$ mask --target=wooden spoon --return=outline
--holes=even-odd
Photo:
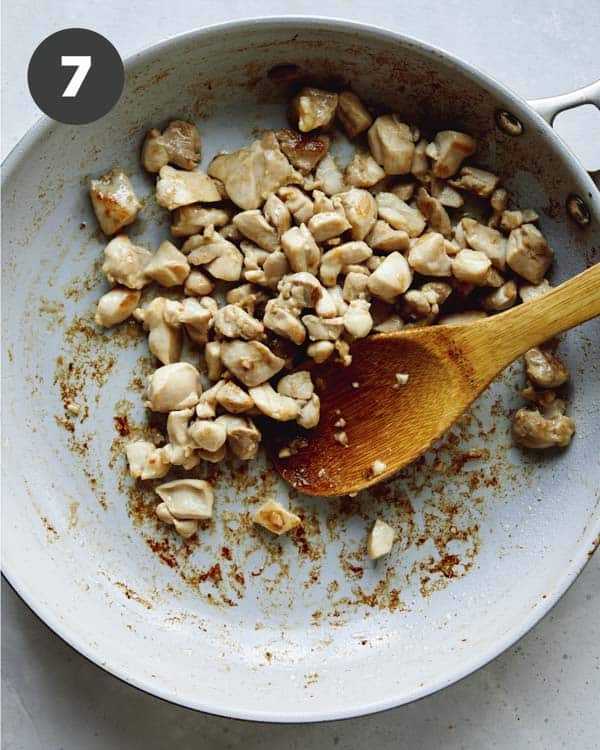
[[[320,424],[312,431],[303,431],[293,423],[274,423],[264,436],[275,467],[288,482],[303,493],[321,496],[330,496],[355,493],[390,476],[424,452],[445,432],[505,367],[529,349],[564,331],[600,314],[600,263],[541,297],[485,319],[466,324],[433,326],[373,336],[358,341],[351,347],[352,363],[348,368],[331,361],[310,367],[321,402]],[[386,469],[375,478],[369,470],[375,459],[385,463]],[[342,432],[339,419],[346,421],[343,429],[348,439],[347,448],[336,441],[334,434]],[[397,385],[396,373],[405,373],[410,376],[406,385]],[[291,446],[292,456],[279,458],[279,449]]]

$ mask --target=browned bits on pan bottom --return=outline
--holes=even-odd
[[[125,437],[130,435],[130,432],[127,415],[121,416],[118,415],[113,417],[115,428],[119,435]]]

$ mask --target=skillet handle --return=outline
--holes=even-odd
[[[548,124],[552,126],[555,118],[560,112],[586,104],[591,104],[600,110],[600,79],[584,87],[571,92],[551,97],[529,100],[529,104]],[[589,172],[596,185],[600,188],[600,170]]]

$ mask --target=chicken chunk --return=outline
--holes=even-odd
[[[377,518],[368,536],[367,548],[370,559],[374,560],[387,554],[391,551],[395,535],[394,529],[386,523]]]
[[[173,517],[182,520],[205,520],[212,517],[214,498],[212,486],[206,480],[196,479],[179,479],[156,486],[156,492],[167,507]]]
[[[532,224],[525,224],[510,233],[507,244],[506,253],[506,259],[509,267],[532,284],[540,284],[546,272],[552,263],[554,253],[547,243],[541,232]]]
[[[268,255],[261,268],[254,270],[248,270],[244,272],[244,277],[247,281],[260,286],[264,286],[274,290],[285,275],[289,273],[290,267],[287,259],[284,253],[279,250]]]
[[[143,480],[162,478],[169,472],[170,465],[162,450],[157,448],[153,443],[146,441],[135,441],[127,445],[125,450],[131,477],[135,479],[139,478]]]
[[[370,127],[373,121],[372,117],[358,96],[350,91],[343,91],[338,96],[337,116],[348,138],[352,139],[364,132]]]
[[[419,236],[424,230],[426,223],[425,218],[419,209],[413,208],[392,193],[381,192],[376,197],[376,201],[379,218],[385,221],[395,229],[404,231],[411,237]]]
[[[222,208],[210,207],[204,207],[200,205],[186,205],[175,210],[173,214],[173,222],[171,226],[171,232],[174,237],[187,237],[200,232],[210,226],[218,228],[226,226],[231,220],[231,211]]]
[[[271,194],[267,199],[263,207],[264,215],[266,219],[277,231],[279,237],[291,227],[292,220],[291,213],[288,207],[277,195]]]
[[[266,305],[263,320],[264,326],[278,335],[291,341],[298,346],[302,345],[306,336],[305,328],[297,317],[284,302],[279,298],[269,300]]]
[[[443,235],[435,232],[427,232],[412,242],[407,260],[409,265],[420,274],[439,277],[450,276],[452,269],[452,261],[447,255]]]
[[[538,347],[534,347],[526,352],[524,356],[527,376],[531,380],[533,384],[541,388],[555,388],[561,386],[569,380],[569,373],[567,368],[558,358],[547,351]]]
[[[216,303],[213,307],[211,298],[205,297],[199,300],[193,297],[186,297],[180,303],[173,300],[167,300],[164,305],[163,317],[166,323],[173,327],[184,326],[186,332],[191,340],[196,343],[202,345],[206,344],[216,310]]]
[[[121,287],[115,287],[100,298],[94,320],[97,325],[105,327],[111,327],[120,323],[129,318],[139,303],[141,296],[141,292]]]
[[[520,227],[524,224],[535,222],[539,218],[536,212],[530,209],[524,210],[514,210],[512,211],[504,210],[501,215],[500,224],[501,229],[506,232],[509,232]]]
[[[335,93],[316,88],[307,87],[302,89],[292,101],[290,105],[289,115],[292,122],[303,133],[309,132],[318,128],[327,129],[331,126],[335,117],[339,96]]]
[[[227,444],[232,453],[241,460],[250,460],[256,458],[260,443],[261,435],[251,418],[231,415],[222,415],[216,419],[216,423],[222,425],[226,428],[227,438]]]
[[[528,448],[535,449],[544,449],[554,447],[564,447],[569,444],[575,431],[575,422],[570,418],[563,415],[558,415],[551,418],[546,418],[538,411],[525,408],[521,408],[515,414],[512,431],[515,442]]]
[[[386,173],[369,153],[356,152],[351,161],[346,168],[345,173],[345,180],[348,185],[359,188],[366,188],[371,187],[376,184],[386,176]]]
[[[145,275],[165,287],[177,286],[183,284],[190,272],[190,267],[185,255],[178,250],[170,241],[164,241],[159,247],[156,253],[145,268]]]
[[[202,391],[199,372],[189,363],[180,362],[169,364],[159,368],[150,376],[148,388],[148,406],[152,411],[164,413],[188,408],[194,406],[199,402]]]
[[[320,268],[320,277],[324,285],[330,287],[336,284],[337,278],[344,268],[349,265],[363,262],[372,256],[372,250],[365,242],[359,241],[353,241],[338,246],[328,251],[322,256]]]
[[[484,309],[491,312],[498,312],[506,310],[515,305],[517,301],[517,287],[514,281],[510,280],[499,287],[482,298],[481,304]]]
[[[314,308],[318,316],[325,318],[337,316],[337,310],[334,302],[330,294],[312,274],[305,272],[301,272],[285,276],[278,286],[280,297],[289,308],[298,314],[305,308]]]
[[[387,302],[394,302],[397,296],[405,292],[409,287],[412,281],[412,272],[406,258],[398,252],[391,252],[379,266],[370,276],[368,282],[368,289],[375,296]]]
[[[102,269],[110,283],[123,285],[131,289],[139,290],[151,282],[146,275],[145,270],[152,258],[152,254],[146,249],[131,242],[127,235],[123,234],[117,236],[109,242],[104,251],[104,262]]]
[[[524,303],[535,300],[551,291],[552,289],[547,279],[543,279],[539,284],[524,284],[519,287],[519,295]]]
[[[491,267],[491,261],[485,253],[468,249],[462,249],[451,261],[453,275],[460,281],[466,282],[479,286],[485,285],[486,281],[487,275]]]
[[[377,219],[377,204],[374,197],[366,190],[357,188],[353,188],[348,191],[341,193],[337,196],[343,207],[346,218],[350,225],[350,236],[352,240],[363,240],[374,226]]]
[[[217,402],[228,412],[232,414],[242,413],[251,410],[254,405],[254,401],[250,395],[232,381],[226,381],[219,389],[217,395]]]
[[[312,396],[314,392],[314,386],[309,371],[302,370],[297,372],[289,374],[281,378],[278,383],[277,388],[278,393],[296,400],[305,401],[309,400]]]
[[[160,170],[156,188],[156,200],[159,205],[170,210],[200,202],[217,202],[221,200],[221,195],[213,179],[201,170],[197,170],[189,172],[176,169],[170,166],[164,166]]]
[[[321,258],[321,252],[312,235],[304,223],[299,227],[293,227],[283,234],[281,238],[281,244],[290,267],[293,272],[308,272],[316,275]]]
[[[322,158],[327,154],[330,146],[330,136],[323,134],[313,134],[307,135],[288,128],[284,128],[275,132],[281,149],[291,163],[303,176],[313,171]]]
[[[447,130],[437,133],[433,142],[428,148],[427,154],[433,161],[432,176],[440,178],[448,178],[454,175],[459,169],[464,159],[474,154],[478,145],[475,139],[468,135],[457,131]]]
[[[303,315],[302,321],[308,332],[309,337],[311,341],[335,341],[340,337],[343,330],[343,318],[339,317],[324,319],[314,315]]]
[[[366,243],[372,248],[384,252],[391,252],[396,250],[405,251],[409,249],[409,236],[406,231],[398,229],[394,229],[385,221],[378,219],[365,239]]]
[[[459,176],[448,181],[452,187],[470,192],[481,197],[490,197],[498,185],[500,178],[491,172],[478,168],[469,166],[461,167]]]
[[[216,232],[208,235],[198,235],[188,238],[182,248],[183,254],[188,253],[188,262],[193,265],[202,265],[215,278],[227,281],[238,281],[241,275],[244,258],[239,249],[231,242],[223,238],[220,234]]]
[[[329,196],[337,194],[345,190],[346,187],[343,174],[334,159],[332,155],[328,153],[318,164],[315,175],[316,179],[324,193]]]
[[[214,453],[222,448],[226,441],[227,437],[226,427],[222,424],[209,419],[198,419],[191,424],[189,428],[189,435],[197,447],[208,452]]]
[[[214,289],[214,284],[210,279],[210,278],[200,271],[195,270],[190,272],[185,281],[184,286],[184,291],[186,295],[190,296],[192,295],[202,297],[210,294]]]
[[[326,211],[314,214],[308,223],[308,229],[315,241],[321,243],[333,238],[338,237],[351,227],[350,223],[347,219],[345,215],[337,211],[334,210],[330,211]]]
[[[142,164],[145,169],[152,173],[158,172],[162,167],[170,163],[187,170],[193,170],[199,163],[201,156],[201,144],[199,132],[194,124],[181,120],[175,120],[170,122],[162,134],[157,129],[152,129],[146,136],[142,149]]]
[[[490,197],[490,205],[492,209],[492,214],[488,221],[488,226],[494,229],[498,229],[501,224],[501,218],[503,213],[506,209],[508,204],[508,191],[504,188],[496,188]]]
[[[240,341],[222,342],[221,349],[221,358],[226,368],[239,380],[248,387],[255,387],[265,382],[282,369],[285,363],[284,359],[274,355],[268,347],[261,343],[254,341],[246,342]]]
[[[107,235],[115,234],[124,227],[132,223],[137,217],[142,207],[135,194],[131,183],[128,177],[120,167],[116,167],[98,179],[92,179],[90,185],[90,197],[94,211],[103,232]]]
[[[289,421],[294,419],[298,416],[299,408],[297,401],[274,390],[272,386],[268,383],[265,383],[249,389],[249,393],[257,408],[264,414],[278,421]]]
[[[151,353],[159,359],[162,364],[167,365],[177,362],[181,354],[182,338],[179,320],[175,326],[167,322],[165,315],[168,300],[162,297],[156,297],[143,309],[136,309],[133,316],[143,324],[145,330],[149,331],[148,343]]]
[[[328,359],[334,351],[334,344],[330,341],[317,341],[310,344],[307,348],[307,355],[317,363],[322,363]]]
[[[449,216],[441,202],[430,195],[422,186],[417,192],[417,196],[416,200],[417,206],[426,219],[430,228],[446,237],[450,237],[452,232],[452,226]]]
[[[435,177],[431,179],[430,190],[432,197],[437,198],[443,206],[454,208],[459,208],[463,206],[464,202],[462,195],[444,180]]]
[[[240,307],[234,304],[228,304],[218,310],[214,317],[214,326],[216,333],[225,338],[250,340],[261,339],[264,334],[264,328],[263,324]]]
[[[313,215],[314,211],[313,201],[303,191],[296,187],[292,186],[283,187],[278,191],[278,195],[283,201],[292,215],[297,224],[307,223]]]
[[[408,125],[400,121],[395,114],[379,116],[370,127],[368,133],[368,143],[372,155],[378,164],[382,166],[386,174],[391,175],[406,174],[410,172],[415,148],[415,143],[418,139],[418,133]]]
[[[343,316],[343,325],[348,334],[354,339],[364,338],[369,334],[373,326],[373,320],[370,313],[370,303],[362,299],[358,299],[350,302],[348,307]]]
[[[503,271],[506,267],[507,242],[500,232],[494,229],[484,225],[471,218],[462,218],[461,225],[464,232],[464,237],[469,247],[477,251],[485,253],[494,267]]]
[[[255,209],[238,213],[233,219],[233,223],[243,235],[263,249],[269,252],[273,252],[279,249],[280,246],[278,234],[274,227],[269,224],[259,210]]]

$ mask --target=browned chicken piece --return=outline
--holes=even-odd
[[[395,114],[379,116],[368,130],[368,142],[371,153],[374,158],[383,168],[386,174],[391,175],[406,174],[410,172],[415,148],[415,142],[418,138],[418,131],[406,124],[401,122]]]
[[[437,132],[434,142],[430,144],[427,150],[427,155],[433,159],[433,177],[448,178],[454,175],[460,167],[464,159],[475,153],[477,146],[476,140],[467,134],[456,131],[449,130]]]
[[[201,160],[201,145],[199,132],[195,126],[187,121],[175,120],[170,122],[162,134],[156,129],[150,130],[146,136],[142,149],[142,164],[146,170],[152,173],[158,172],[164,166],[170,163],[187,170],[193,170]]]
[[[116,167],[98,179],[92,179],[90,185],[90,196],[93,208],[101,228],[106,235],[112,235],[135,220],[142,207],[135,194],[131,183],[128,177],[120,167]]]
[[[331,126],[335,117],[338,101],[338,94],[313,87],[305,87],[299,93],[291,102],[289,110],[289,116],[293,125],[298,127],[301,132],[309,132],[318,128],[327,129]]]
[[[525,224],[537,221],[539,217],[536,212],[530,209],[526,209],[524,210],[514,210],[512,211],[504,210],[501,216],[500,227],[504,232],[509,232]]]
[[[337,116],[349,139],[352,139],[364,132],[370,127],[373,121],[372,117],[358,96],[350,91],[343,91],[338,96]]]
[[[221,200],[221,195],[214,181],[207,174],[200,170],[191,171],[179,170],[169,166],[163,166],[160,170],[156,188],[156,200],[159,205],[170,210],[200,202],[217,202]]]
[[[464,232],[464,238],[469,247],[486,254],[494,267],[500,270],[504,270],[506,266],[506,262],[507,242],[505,237],[498,231],[488,226],[481,224],[474,219],[465,217],[461,222],[461,226]]]
[[[469,166],[461,167],[459,177],[449,180],[449,184],[453,187],[471,192],[481,197],[490,197],[494,191],[499,182],[500,178],[491,172],[478,168]]]
[[[532,224],[525,224],[510,233],[506,249],[506,260],[511,269],[531,283],[536,285],[541,283],[548,269],[552,263],[554,253],[547,243],[541,232]]]
[[[527,375],[533,384],[541,388],[555,388],[561,386],[569,380],[569,374],[568,370],[561,360],[547,351],[539,347],[535,347],[527,351],[524,356]]]
[[[503,212],[506,210],[508,203],[508,191],[504,188],[496,188],[490,196],[490,205],[492,209],[492,214],[488,222],[488,226],[491,228],[498,229],[500,225]]]
[[[439,233],[448,238],[452,233],[452,225],[449,216],[441,202],[437,199],[432,197],[424,187],[420,187],[417,192],[416,201],[418,208],[425,217],[429,225],[432,230]]]
[[[514,440],[519,444],[532,449],[544,449],[554,447],[564,447],[569,444],[575,431],[575,422],[570,418],[563,415],[558,415],[551,418],[546,418],[538,411],[525,408],[521,408],[515,414],[512,431]]]
[[[461,194],[447,183],[446,181],[439,178],[431,178],[430,191],[432,197],[437,198],[443,206],[454,208],[460,208],[464,204],[464,200]]]
[[[281,149],[292,165],[304,175],[314,170],[318,163],[328,152],[331,138],[324,134],[313,134],[307,135],[288,128],[284,128],[275,132]]]
[[[187,205],[176,209],[173,214],[173,222],[171,226],[171,232],[174,237],[185,237],[193,235],[200,232],[207,227],[210,226],[217,228],[225,226],[231,221],[232,212],[222,208],[204,207],[200,205]]]
[[[282,369],[285,363],[283,359],[274,355],[268,347],[256,341],[238,341],[223,342],[221,346],[221,358],[226,368],[247,387],[254,387],[265,382]]]
[[[346,168],[345,173],[345,180],[347,184],[354,187],[363,188],[371,187],[380,181],[386,176],[384,171],[369,153],[357,152],[353,157],[351,161]]]

